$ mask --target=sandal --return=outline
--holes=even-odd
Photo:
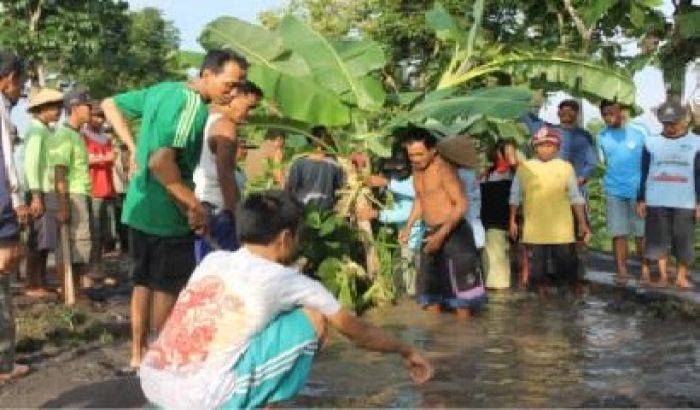
[[[12,371],[7,373],[0,373],[0,381],[8,381],[17,379],[26,376],[30,371],[30,367],[26,365],[15,364],[15,365]]]

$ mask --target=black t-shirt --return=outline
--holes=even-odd
[[[509,199],[512,180],[501,180],[484,182],[481,185],[482,204],[481,211],[481,217],[485,230],[490,228],[507,230],[509,217]]]
[[[302,203],[324,210],[328,210],[333,208],[336,201],[335,192],[344,185],[344,174],[341,168],[336,161],[330,158],[319,160],[309,159],[307,156],[294,161],[290,169],[287,184],[287,189],[295,195]]]

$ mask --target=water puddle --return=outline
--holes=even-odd
[[[411,341],[426,351],[437,368],[436,379],[423,386],[415,386],[408,379],[399,359],[361,351],[335,335],[317,361],[308,385],[296,399],[284,405],[310,407],[604,407],[700,407],[700,327],[697,322],[675,318],[659,319],[637,304],[618,309],[608,296],[590,295],[581,300],[555,296],[544,302],[523,294],[492,294],[487,309],[468,323],[460,323],[451,315],[433,315],[419,311],[410,301],[367,313],[370,319],[405,340]]]

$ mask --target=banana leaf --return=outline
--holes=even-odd
[[[288,48],[304,58],[311,70],[313,77],[324,87],[341,96],[345,102],[365,110],[376,111],[382,108],[386,99],[386,95],[379,79],[367,75],[387,65],[383,51],[377,43],[370,41],[342,41],[332,42],[293,16],[287,15],[280,24],[278,31]]]
[[[430,99],[426,102],[419,104],[406,115],[413,122],[433,119],[443,123],[449,123],[458,118],[467,118],[476,115],[507,119],[517,118],[526,112],[530,105],[532,94],[531,90],[515,87],[494,87],[474,91],[466,96],[458,96],[435,100]]]
[[[630,75],[620,70],[588,61],[565,57],[536,54],[510,54],[473,68],[461,74],[446,73],[441,80],[438,88],[447,88],[466,83],[474,79],[500,72],[511,75],[518,81],[526,80],[535,82],[541,87],[552,90],[565,90],[573,95],[586,98],[592,101],[598,101],[602,99],[616,100],[623,104],[634,105],[636,90],[633,80]]]
[[[303,57],[293,52],[285,46],[285,42],[279,34],[233,17],[222,17],[208,24],[199,39],[205,49],[218,48],[232,49],[246,56],[252,64],[247,77],[262,88],[266,99],[274,102],[284,116],[300,121],[331,126],[341,126],[350,123],[350,109],[341,98],[315,81],[310,69]]]

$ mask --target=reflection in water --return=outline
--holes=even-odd
[[[655,318],[639,306],[633,304],[623,311],[612,307],[613,302],[591,295],[580,301],[555,296],[544,302],[523,294],[491,294],[488,308],[469,323],[460,323],[451,315],[433,315],[421,312],[410,302],[369,312],[368,319],[406,340],[413,341],[428,353],[438,371],[434,380],[423,386],[415,386],[408,379],[398,359],[362,351],[351,346],[339,336],[334,336],[316,363],[309,384],[295,400],[284,404],[293,406],[358,407],[538,407],[584,406],[588,407],[673,406],[700,406],[700,353],[696,351],[700,333],[697,322]]]

